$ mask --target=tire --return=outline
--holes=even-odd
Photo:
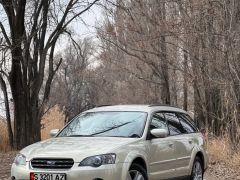
[[[132,164],[128,172],[127,179],[128,180],[133,180],[135,178],[138,180],[148,180],[147,173],[145,169],[140,165],[133,163],[135,164]]]
[[[197,156],[194,161],[191,174],[190,179],[191,180],[203,180],[204,172],[203,167],[203,163],[201,159]]]

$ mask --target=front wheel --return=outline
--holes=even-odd
[[[128,172],[127,180],[148,180],[147,173],[145,169],[141,166],[137,164],[132,164]]]
[[[196,157],[193,164],[191,176],[191,178],[189,179],[194,180],[203,180],[203,173],[204,175],[202,160],[198,157]]]

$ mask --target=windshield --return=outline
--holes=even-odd
[[[80,115],[73,119],[60,133],[57,137],[69,137],[80,136],[111,137],[127,137],[138,138],[142,136],[144,130],[147,114],[148,113],[142,112],[89,112]]]

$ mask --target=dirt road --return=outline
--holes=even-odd
[[[204,180],[220,180],[222,179],[217,178],[212,175],[211,176],[209,172],[208,171],[205,175],[205,176]]]

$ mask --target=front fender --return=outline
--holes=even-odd
[[[125,159],[123,165],[124,163],[122,170],[122,176],[124,180],[127,178],[127,174],[132,164],[135,159],[140,158],[145,161],[146,167],[147,169],[145,170],[148,170],[148,162],[147,153],[145,151],[141,150],[133,150],[135,151],[130,151],[127,155]]]

